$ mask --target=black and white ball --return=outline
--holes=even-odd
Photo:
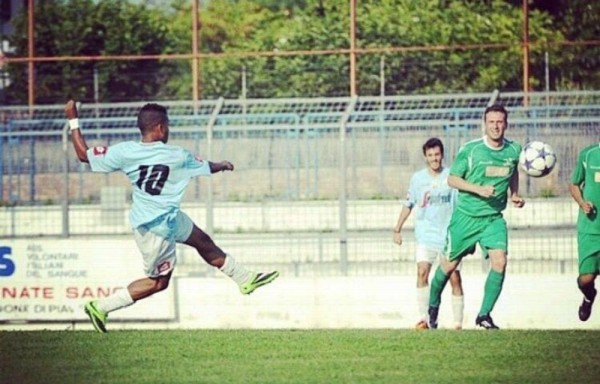
[[[542,177],[548,175],[553,169],[556,163],[557,159],[556,155],[553,149],[549,144],[539,141],[534,141],[527,143],[523,148],[519,160],[519,164],[522,170],[528,175],[534,177]]]

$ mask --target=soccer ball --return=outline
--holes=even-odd
[[[549,144],[539,141],[532,141],[524,146],[519,158],[519,164],[522,170],[528,175],[534,177],[542,177],[547,175],[551,172],[555,165],[557,160],[555,152]]]

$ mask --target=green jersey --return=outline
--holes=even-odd
[[[521,145],[505,138],[501,148],[493,148],[488,146],[485,137],[467,143],[461,148],[450,170],[450,174],[461,178],[473,184],[480,185],[492,185],[496,191],[493,197],[485,198],[473,193],[460,190],[456,209],[469,216],[477,217],[498,214],[506,208],[508,197],[508,191],[511,179],[516,170],[521,149]]]
[[[600,143],[588,146],[581,151],[578,157],[576,166],[572,173],[571,180],[572,184],[581,187],[584,200],[592,203],[595,209],[591,214],[587,215],[580,208],[578,217],[577,226],[578,231],[582,233],[593,234],[600,234],[600,219],[597,212],[600,208]]]

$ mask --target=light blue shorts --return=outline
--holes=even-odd
[[[140,226],[134,229],[134,237],[137,245],[143,256],[144,272],[148,277],[156,277],[169,274],[174,269],[176,262],[176,243],[181,243],[186,241],[191,234],[193,227],[193,222],[186,214],[180,211],[176,211],[160,217],[150,223]]]

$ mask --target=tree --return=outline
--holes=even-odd
[[[135,5],[116,0],[46,0],[35,4],[35,56],[84,56],[142,54],[159,54],[166,50],[171,40],[165,15],[157,10],[148,9],[143,5]],[[69,96],[85,101],[94,101],[94,68],[98,73],[100,101],[126,101],[143,99],[161,95],[161,85],[168,73],[169,64],[153,60],[138,60],[134,61],[87,61],[83,62],[69,61],[35,63],[35,103],[61,103]],[[28,56],[27,15],[25,11],[14,19],[15,32],[10,40],[17,56]],[[27,103],[27,81],[13,81],[7,91],[7,98],[12,103]],[[10,65],[9,74],[12,79],[27,79],[27,65]]]
[[[557,88],[594,89],[600,89],[600,46],[596,45],[590,46],[581,45],[563,48],[563,58],[562,63],[554,73]],[[588,41],[597,40],[600,35],[600,3],[596,1],[578,0],[560,0],[555,2],[560,5],[553,14],[556,23],[563,32],[568,41]]]
[[[487,92],[494,89],[513,90],[522,90],[522,53],[520,45],[522,38],[522,20],[520,9],[499,1],[492,1],[488,4],[480,2],[451,1],[444,3],[383,0],[362,2],[364,6],[359,13],[360,36],[361,46],[372,47],[398,46],[403,47],[453,46],[458,48],[450,50],[391,53],[386,56],[386,90],[387,94],[412,93]],[[530,23],[530,34],[533,40],[540,42],[560,39],[560,34],[552,29],[547,16],[539,12],[532,12]],[[375,78],[379,69],[378,58],[366,56],[361,62],[361,76],[368,74]],[[371,94],[378,92],[378,85],[371,82],[362,91]],[[471,49],[466,46],[479,44],[502,45],[483,49]]]
[[[385,94],[469,92],[518,91],[523,89],[522,13],[519,0],[450,0],[428,1],[400,0],[357,0],[357,44],[359,49],[390,48],[383,53],[361,52],[357,58],[358,91],[361,96],[379,94],[380,58],[385,57]],[[350,9],[348,0],[303,0],[299,1],[253,0],[201,1],[199,51],[206,56],[200,60],[200,89],[202,98],[213,99],[219,97],[236,98],[242,95],[242,75],[246,76],[246,96],[250,98],[332,96],[349,96]],[[132,4],[116,0],[46,0],[36,2],[36,56],[75,55],[188,54],[192,52],[192,0],[154,1],[155,6],[144,6],[140,0]],[[94,70],[99,74],[100,102],[149,99],[190,99],[192,95],[192,59],[159,60],[68,61],[36,63],[36,103],[62,102],[66,96],[92,101]],[[536,90],[544,90],[544,52],[550,52],[553,83],[563,88],[598,88],[598,47],[567,47],[550,44],[564,39],[591,40],[598,36],[600,12],[598,2],[558,0],[562,7],[551,6],[549,1],[532,1],[529,17],[530,53],[530,85]],[[16,56],[27,57],[27,18],[22,14],[15,22],[16,31],[11,42],[16,48]],[[12,103],[25,103],[28,90],[26,81],[12,81],[6,95]],[[27,79],[27,65],[12,63],[9,67],[11,79]],[[309,55],[277,55],[287,51],[347,50],[343,52]],[[406,47],[404,52],[391,51],[392,47]],[[478,44],[489,44],[487,48],[471,49]]]

